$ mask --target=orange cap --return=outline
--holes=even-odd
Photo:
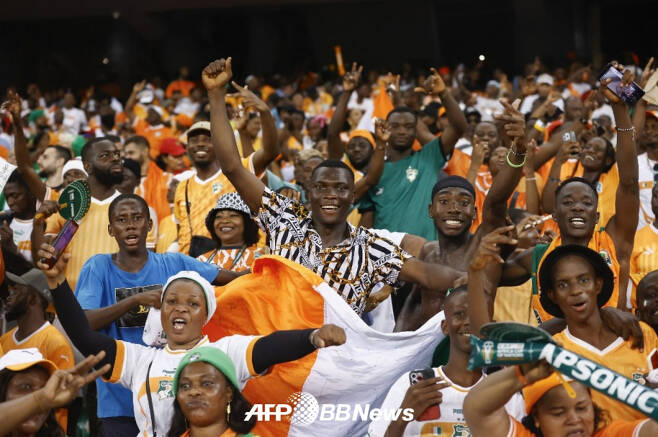
[[[350,133],[348,142],[352,139],[356,137],[362,137],[366,139],[370,144],[373,148],[375,145],[375,139],[371,132],[367,130],[361,129],[359,130],[355,130]]]
[[[573,389],[569,385],[562,375],[557,372],[554,372],[548,377],[538,381],[522,389],[526,408],[526,413],[529,414],[534,406],[548,391],[557,386],[563,384],[565,385],[565,388],[572,398]]]

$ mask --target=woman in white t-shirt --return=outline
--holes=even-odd
[[[163,289],[161,299],[161,323],[168,343],[164,348],[150,347],[117,340],[91,329],[84,312],[75,298],[66,280],[64,273],[68,255],[64,254],[51,269],[41,261],[37,264],[45,273],[52,291],[55,308],[71,341],[85,355],[105,350],[107,355],[96,367],[102,366],[109,363],[112,367],[104,376],[107,381],[120,384],[132,391],[135,419],[141,432],[151,436],[165,436],[169,431],[174,410],[174,397],[173,382],[177,367],[184,355],[190,350],[203,346],[215,347],[230,357],[235,366],[237,379],[241,389],[249,377],[261,374],[274,364],[296,360],[313,352],[316,348],[344,344],[346,336],[343,329],[334,325],[325,325],[318,329],[279,331],[266,336],[246,336],[236,335],[225,337],[212,344],[202,332],[202,328],[214,314],[216,307],[214,287],[196,272],[183,271],[169,278]],[[54,257],[55,249],[44,243],[39,251],[39,259]]]

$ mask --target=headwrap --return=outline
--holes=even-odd
[[[180,279],[184,279],[192,281],[198,284],[203,291],[205,297],[207,310],[207,316],[206,323],[212,318],[217,306],[214,288],[208,281],[195,271],[182,271],[170,277],[163,288],[163,291],[161,295],[161,300],[163,303],[167,290],[172,283],[173,282]]]
[[[373,135],[370,131],[362,129],[357,129],[359,130],[355,130],[350,133],[348,142],[354,138],[357,137],[362,137],[366,139],[370,144],[373,148],[375,145],[375,139]]]

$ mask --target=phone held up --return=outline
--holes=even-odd
[[[623,73],[616,69],[611,62],[602,70],[599,76],[599,81],[601,82],[606,79],[610,78],[611,80],[606,86],[617,96],[628,105],[632,105],[644,95],[645,93],[637,83],[633,82],[626,88],[622,88],[621,84],[622,82]]]
[[[409,375],[410,383],[412,385],[418,384],[424,380],[430,379],[436,377],[434,370],[431,368],[425,368],[411,371]],[[433,405],[426,409],[416,420],[419,421],[424,421],[435,420],[441,417],[439,404]]]

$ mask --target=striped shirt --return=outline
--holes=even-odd
[[[102,201],[92,197],[89,210],[80,222],[80,226],[65,251],[72,255],[66,267],[66,277],[71,289],[75,289],[80,271],[87,260],[93,255],[103,253],[113,253],[118,251],[118,246],[114,237],[110,236],[108,232],[109,219],[108,214],[110,204],[120,193],[116,190],[113,195]],[[57,235],[67,221],[61,215],[55,214],[47,218],[46,235]]]
[[[411,256],[390,240],[379,236],[370,230],[347,223],[350,236],[338,245],[324,248],[320,235],[313,229],[311,214],[302,204],[265,188],[260,208],[255,218],[259,226],[267,233],[270,252],[296,262],[308,268],[320,276],[341,295],[356,313],[360,315],[364,311],[367,299],[376,284],[380,282],[399,288],[398,276],[403,264]]]

